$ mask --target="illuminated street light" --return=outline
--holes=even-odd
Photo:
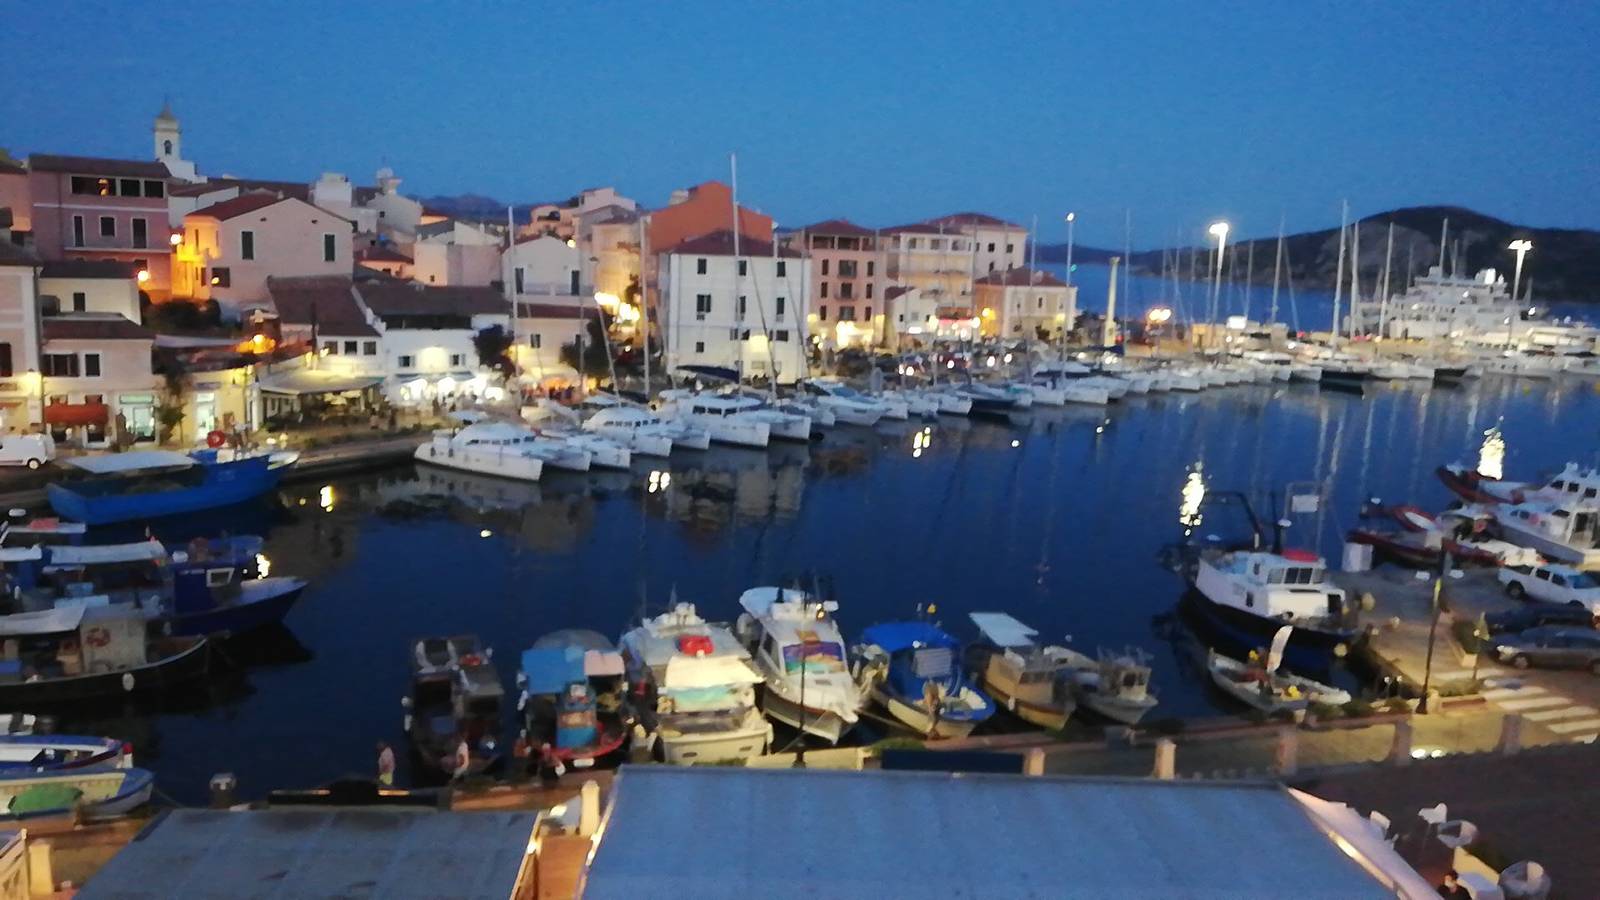
[[[1220,305],[1220,278],[1225,245],[1230,226],[1224,220],[1211,224],[1208,230],[1209,234],[1217,238],[1217,253],[1214,274],[1213,294],[1208,325],[1213,331]]]
[[[170,235],[169,242],[172,246],[177,246],[183,243],[184,239],[182,233],[174,233]]]
[[[149,271],[145,269],[140,269],[135,276],[138,283],[143,284],[147,283],[151,277]]]
[[[1172,318],[1173,312],[1171,308],[1162,306],[1156,306],[1147,311],[1146,318],[1147,322],[1152,325],[1160,325],[1168,322]]]
[[[1066,260],[1066,281],[1069,286],[1072,284],[1072,276],[1073,268],[1072,261],[1074,242],[1074,225],[1076,216],[1075,212],[1068,212],[1065,217],[1068,229],[1067,249]]]

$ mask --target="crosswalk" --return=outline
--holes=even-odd
[[[1505,711],[1518,713],[1540,726],[1573,742],[1594,743],[1600,736],[1600,710],[1577,702],[1565,696],[1528,683],[1514,676],[1488,678],[1484,680],[1486,689],[1481,692],[1485,700]]]

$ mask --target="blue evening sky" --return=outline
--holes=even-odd
[[[1124,210],[1132,209],[1136,245],[1153,246],[1227,216],[1245,236],[1274,233],[1281,212],[1292,230],[1332,225],[1344,196],[1358,214],[1423,203],[1458,203],[1525,224],[1600,227],[1600,4],[1571,0],[1515,2],[1036,2],[578,3],[402,2],[88,3],[0,0],[0,54],[11,77],[0,95],[0,145],[13,151],[146,157],[150,119],[168,94],[183,124],[186,155],[207,172],[302,181],[339,170],[364,183],[387,162],[418,195],[474,192],[516,202],[560,198],[587,186],[612,184],[649,205],[662,205],[672,188],[726,175],[728,151],[739,152],[741,198],[792,226],[840,214],[876,227],[970,208],[1026,222],[1038,214],[1044,240],[1063,238],[1062,212],[1078,210],[1080,243],[1121,244]]]

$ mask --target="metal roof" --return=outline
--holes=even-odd
[[[1280,785],[1058,778],[886,771],[856,772],[627,766],[618,776],[584,885],[585,900],[658,896],[709,898],[779,897],[1148,898],[1366,898],[1423,897],[1430,886],[1394,856],[1362,854],[1354,842],[1337,843],[1327,827]],[[1386,874],[1382,882],[1355,857]]]
[[[228,811],[178,809],[170,811],[114,856],[78,893],[80,900],[127,900],[181,896],[193,900],[263,898],[439,898],[501,900],[511,897],[532,833],[535,814],[490,812],[447,813],[371,809]]]

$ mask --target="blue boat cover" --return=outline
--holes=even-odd
[[[569,645],[565,647],[543,648],[533,648],[524,651],[521,658],[521,669],[527,681],[527,691],[531,694],[558,694],[564,692],[570,684],[585,682],[585,650],[581,647]]]
[[[880,623],[863,631],[863,642],[877,645],[887,652],[892,653],[919,645],[924,646],[958,648],[959,644],[955,639],[930,623],[919,621]]]

